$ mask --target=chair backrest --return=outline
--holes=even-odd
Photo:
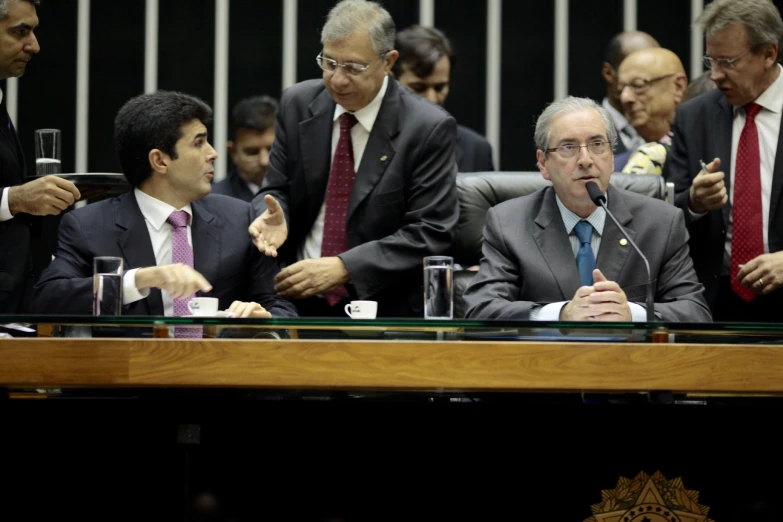
[[[480,261],[483,238],[483,230],[487,211],[495,205],[504,201],[532,193],[552,184],[541,176],[541,172],[492,172],[462,173],[457,176],[457,186],[460,212],[453,254],[456,262],[465,266],[475,265]],[[667,184],[661,176],[614,173],[609,181],[613,186],[649,196],[673,203],[674,197],[673,184]]]

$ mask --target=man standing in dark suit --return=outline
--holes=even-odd
[[[15,129],[8,115],[2,91],[0,91],[0,191],[0,242],[4,246],[0,252],[0,315],[26,312],[34,280],[33,263],[31,255],[31,216],[58,215],[81,197],[78,189],[69,181],[53,176],[48,176],[25,183],[25,161]],[[23,76],[27,64],[40,49],[34,30],[38,27],[37,9],[40,0],[0,0],[0,79]]]
[[[569,97],[550,104],[538,119],[535,132],[538,165],[544,178],[551,181],[553,186],[497,205],[487,213],[480,269],[464,294],[469,318],[582,321],[646,321],[645,301],[647,277],[643,262],[602,207],[596,207],[586,189],[586,183],[593,182],[606,194],[608,207],[648,259],[653,279],[656,316],[663,321],[710,321],[710,315],[689,256],[688,237],[681,211],[665,202],[609,186],[609,179],[613,171],[612,146],[617,138],[610,114],[591,99]]]
[[[412,26],[396,34],[396,49],[400,54],[391,71],[399,82],[417,94],[440,106],[444,105],[450,91],[450,76],[456,61],[456,56],[450,41],[442,31],[432,27]],[[495,170],[492,155],[492,148],[488,141],[476,131],[462,125],[457,125],[456,161],[459,173],[491,171]]]
[[[444,253],[451,247],[458,218],[455,153],[456,121],[439,107],[408,91],[388,75],[399,54],[393,48],[395,31],[393,19],[378,3],[359,0],[345,0],[333,7],[322,32],[323,50],[316,59],[323,70],[323,80],[304,81],[286,90],[281,99],[269,171],[254,204],[260,215],[249,231],[258,247],[270,255],[279,255],[287,265],[277,277],[277,292],[295,300],[303,316],[343,315],[343,305],[353,299],[377,300],[379,316],[423,316],[422,257]]]
[[[697,273],[706,289],[706,297],[716,320],[780,322],[783,303],[783,209],[780,202],[783,189],[783,146],[781,128],[783,109],[783,81],[779,59],[779,43],[783,37],[783,22],[777,8],[770,0],[716,0],[706,6],[698,21],[706,34],[706,52],[705,61],[718,88],[681,105],[676,114],[671,158],[666,162],[666,176],[675,183],[677,205],[682,208],[691,235],[691,251]]]
[[[63,313],[90,314],[93,288],[92,263],[95,256],[116,256],[124,259],[126,269],[122,283],[123,315],[187,315],[187,303],[198,291],[201,296],[218,298],[220,308],[241,317],[295,316],[296,312],[292,303],[274,293],[272,280],[279,270],[275,260],[260,253],[244,234],[235,234],[239,230],[247,230],[254,217],[252,206],[226,196],[210,194],[214,160],[218,155],[208,142],[206,125],[211,117],[211,109],[202,101],[181,93],[161,91],[131,99],[120,110],[115,120],[115,141],[120,164],[133,190],[116,198],[95,203],[66,214],[60,224],[58,247],[54,259],[36,284],[33,308],[36,313]]]
[[[233,107],[231,120],[233,139],[227,142],[227,150],[235,166],[228,174],[225,179],[213,185],[212,194],[222,194],[250,202],[258,192],[268,169],[270,152],[275,138],[274,125],[277,108],[277,100],[268,96],[254,96],[240,101]]]

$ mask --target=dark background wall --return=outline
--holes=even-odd
[[[533,127],[537,116],[554,95],[554,0],[537,2],[503,1],[502,21],[501,156],[499,168],[506,170],[529,170],[534,167]],[[89,128],[88,170],[94,172],[119,172],[112,144],[112,122],[118,108],[129,98],[144,91],[144,64],[145,0],[91,1]],[[63,171],[74,171],[76,76],[77,0],[45,0],[39,14],[42,26],[37,31],[42,50],[19,81],[18,127],[27,158],[33,158],[33,130],[52,126],[63,130]],[[158,88],[182,90],[214,103],[214,13],[216,0],[160,0]],[[231,0],[229,42],[229,108],[242,97],[263,93],[279,96],[282,79],[283,0]],[[435,24],[453,39],[458,55],[446,108],[463,124],[485,133],[487,0],[435,0]],[[603,0],[599,2],[569,2],[569,93],[601,99],[605,91],[599,72],[606,42],[623,27],[623,0]],[[638,0],[638,29],[647,31],[682,58],[686,70],[690,70],[691,3],[686,0]],[[319,33],[326,14],[336,0],[300,0],[298,7],[297,79],[302,80],[320,76],[314,59],[320,50]],[[399,29],[418,21],[419,0],[384,0]],[[214,144],[223,154],[224,144]],[[783,0],[774,2],[781,8]]]

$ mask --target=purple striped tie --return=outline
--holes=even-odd
[[[194,268],[193,254],[193,250],[188,241],[188,213],[184,211],[175,211],[168,217],[167,222],[173,227],[172,236],[172,264],[181,263]],[[188,302],[196,295],[193,294],[185,298],[173,298],[173,308],[175,316],[186,316],[191,314],[188,308]],[[202,338],[202,327],[176,327],[174,335],[177,338]]]

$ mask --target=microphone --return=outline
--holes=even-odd
[[[648,276],[648,280],[646,290],[646,303],[647,323],[655,322],[653,286],[653,281],[649,263],[646,257],[626,232],[608,208],[606,204],[606,197],[595,182],[591,181],[584,184],[592,201],[598,206],[602,206],[608,215],[616,225],[622,234],[635,250],[644,262]]]

